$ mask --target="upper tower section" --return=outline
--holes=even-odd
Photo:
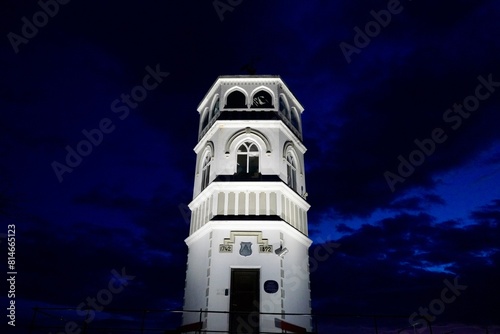
[[[307,224],[306,213],[308,209],[304,162],[305,147],[302,140],[301,115],[304,109],[278,76],[223,76],[218,78],[198,107],[200,117],[198,142],[194,149],[197,156],[193,193],[193,200],[189,206],[193,213],[190,233],[194,233],[212,219],[239,219],[252,216],[261,219],[282,219],[307,236]]]
[[[301,115],[304,109],[293,95],[279,76],[268,75],[264,76],[244,75],[240,76],[220,76],[213,85],[197,109],[200,114],[199,133],[198,139],[200,141],[217,120],[281,120],[301,142],[302,140],[302,132]]]

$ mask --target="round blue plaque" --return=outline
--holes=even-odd
[[[264,291],[267,293],[275,293],[278,291],[279,287],[279,283],[273,280],[268,280],[264,282]]]

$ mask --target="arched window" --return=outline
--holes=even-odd
[[[212,118],[217,117],[217,116],[219,113],[219,98],[218,96],[213,106],[211,116]]]
[[[210,167],[212,159],[211,153],[212,152],[208,151],[203,159],[202,168],[202,169],[201,190],[205,189],[208,185],[210,181]]]
[[[296,109],[292,107],[291,116],[291,122],[294,127],[298,130],[300,131],[300,124],[299,117],[298,113]]]
[[[297,165],[296,160],[292,154],[288,153],[286,158],[287,168],[287,183],[289,187],[296,191],[297,191]]]
[[[280,96],[279,99],[279,109],[282,115],[283,114],[286,118],[290,119],[290,112],[284,99],[284,97]]]
[[[201,130],[202,130],[208,125],[209,119],[209,112],[207,108],[203,111],[202,118]]]
[[[262,90],[255,93],[253,97],[252,108],[271,108],[273,107],[272,98],[271,94],[266,91]]]
[[[237,174],[249,174],[252,176],[256,176],[259,172],[259,151],[257,146],[255,143],[247,141],[243,143],[238,147],[237,154]]]
[[[246,108],[246,96],[240,91],[237,90],[232,92],[227,96],[226,107],[227,108]]]

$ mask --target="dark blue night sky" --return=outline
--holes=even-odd
[[[120,316],[123,323],[136,321],[137,314],[124,314],[112,309],[180,309],[183,301],[189,213],[185,210],[192,197],[199,116],[196,108],[219,75],[264,74],[280,75],[305,109],[303,123],[308,200],[311,247],[311,284],[314,313],[332,314],[388,314],[404,316],[389,334],[405,328],[413,334],[410,317],[424,333],[423,314],[427,308],[434,333],[500,333],[500,4],[493,0],[425,1],[266,1],[260,0],[146,1],[4,0],[0,6],[0,141],[0,269],[7,276],[8,225],[16,225],[16,327],[7,326],[8,317],[2,316],[8,332],[26,333],[35,308],[80,308],[105,288],[112,293],[99,295],[101,301],[111,296],[109,304],[95,308],[93,327]],[[342,318],[345,333],[373,333],[372,322],[353,324]],[[84,321],[85,312],[65,311],[63,323]],[[0,297],[3,312],[7,315],[9,285],[4,282]],[[338,245],[328,257],[321,246]],[[50,318],[39,313],[40,324]]]

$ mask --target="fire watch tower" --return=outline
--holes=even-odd
[[[306,150],[302,142],[302,129],[301,116],[303,108],[279,76],[221,76],[216,80],[197,109],[200,115],[198,143],[194,149],[197,156],[194,183],[193,199],[189,205],[192,214],[189,235],[185,240],[188,250],[184,303],[184,311],[203,309],[201,325],[204,330],[237,333],[282,332],[283,324],[300,327],[311,332],[311,311],[308,248],[312,244],[308,236],[306,189],[303,157]],[[200,313],[185,312],[183,318],[184,326],[200,322]]]

